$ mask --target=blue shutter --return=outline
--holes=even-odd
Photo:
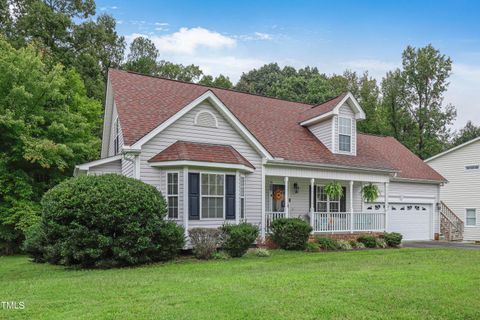
[[[225,196],[226,202],[226,219],[233,220],[235,219],[236,211],[236,180],[234,175],[227,175],[225,176],[226,182],[226,192]]]
[[[200,210],[199,205],[200,201],[200,193],[199,195],[200,188],[200,184],[199,186],[200,180],[199,173],[189,173],[188,182],[188,195],[189,197],[188,202],[189,216],[189,220],[199,220],[200,216]]]

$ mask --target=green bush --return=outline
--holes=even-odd
[[[118,175],[109,174],[100,176],[81,176],[64,181],[47,192],[42,199],[42,215],[39,230],[32,230],[32,234],[26,244],[26,248],[34,260],[62,264],[68,266],[91,267],[99,267],[103,268],[134,265],[172,259],[183,248],[185,241],[183,228],[172,222],[163,221],[166,214],[165,200],[156,188],[137,180]]]
[[[364,249],[366,248],[364,244],[355,240],[353,240],[349,241],[349,242],[352,248],[357,249]]]
[[[255,256],[260,257],[269,257],[271,252],[266,249],[262,248],[259,248],[254,251]]]
[[[339,240],[337,241],[338,249],[341,250],[352,250],[353,248],[349,241],[345,240]]]
[[[307,242],[305,249],[305,251],[310,252],[318,252],[320,251],[320,247],[318,243],[312,242]]]
[[[387,245],[386,241],[382,238],[376,238],[376,247],[379,248],[387,248]]]
[[[232,257],[240,257],[244,255],[257,238],[259,233],[258,227],[253,225],[249,223],[241,223],[237,225],[226,224],[220,228],[225,233],[225,240],[223,244],[223,249]]]
[[[376,248],[377,246],[377,241],[376,237],[369,235],[363,235],[357,238],[357,240],[358,242],[362,243],[368,248]]]
[[[271,238],[276,245],[283,249],[290,250],[304,250],[310,234],[312,230],[311,226],[306,222],[299,218],[279,218],[281,219],[274,220],[271,224]]]
[[[231,258],[226,252],[223,251],[213,252],[212,258],[215,260],[227,260]]]
[[[37,223],[28,229],[25,235],[25,240],[23,244],[23,250],[28,253],[34,262],[45,262],[44,251],[45,246],[46,248],[46,240],[45,233],[40,223]]]
[[[393,247],[397,247],[401,245],[401,243],[403,236],[399,233],[393,232],[389,233],[385,232],[383,236],[384,239],[388,246]]]
[[[338,250],[339,248],[339,246],[337,240],[331,238],[325,237],[316,237],[315,240],[319,245],[322,250],[327,250],[329,251],[334,250]]]
[[[189,232],[189,236],[193,251],[196,258],[205,260],[212,259],[217,250],[223,243],[223,233],[220,229],[210,228],[192,228]]]

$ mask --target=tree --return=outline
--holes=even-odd
[[[174,80],[178,80],[188,82],[194,82],[198,80],[203,74],[202,70],[197,66],[192,64],[185,66],[181,64],[177,64],[170,62],[162,60],[157,65],[156,75],[170,79]]]
[[[130,52],[128,55],[127,60],[124,66],[126,70],[138,72],[144,74],[154,75],[157,71],[157,60],[159,53],[153,42],[150,39],[142,37],[138,37],[134,39],[130,45]]]
[[[214,78],[210,75],[204,75],[198,83],[204,85],[222,88],[228,89],[232,89],[233,85],[229,78],[221,74],[220,75]]]
[[[471,121],[468,121],[464,128],[461,129],[454,137],[449,147],[453,147],[462,144],[480,136],[480,126],[478,126],[474,125]]]
[[[99,102],[88,97],[81,77],[73,69],[66,69],[60,64],[50,65],[45,62],[46,56],[31,45],[20,49],[15,49],[0,36],[0,113],[0,251],[14,252],[23,238],[23,233],[38,217],[38,202],[45,191],[66,177],[71,176],[75,164],[91,160],[96,157],[101,142],[96,134],[101,126],[101,106]]]
[[[258,69],[254,69],[246,73],[243,73],[241,77],[237,83],[235,87],[238,90],[251,93],[263,95],[268,95],[270,87],[279,80],[284,77],[281,69],[277,63],[271,63],[265,65]]]
[[[450,136],[450,131],[448,127],[452,123],[456,116],[456,111],[454,106],[450,105],[443,106],[443,96],[447,89],[449,84],[447,80],[451,73],[451,59],[442,54],[430,44],[425,47],[417,49],[409,46],[404,50],[402,57],[402,65],[403,67],[402,76],[405,82],[405,95],[406,105],[411,115],[415,122],[416,132],[414,132],[416,140],[413,150],[417,155],[423,159],[427,158],[441,151],[447,143]]]

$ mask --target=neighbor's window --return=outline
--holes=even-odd
[[[352,119],[348,118],[340,117],[339,120],[339,149],[340,151],[351,152],[351,147],[352,125]]]
[[[245,219],[245,176],[240,176],[240,219]]]
[[[118,117],[117,117],[114,122],[114,153],[116,156],[119,152],[119,146],[120,148],[119,141],[120,130],[119,127],[119,121]]]
[[[469,226],[475,226],[476,224],[476,209],[466,209],[466,225]]]
[[[480,166],[480,165],[476,164],[478,165],[467,165],[465,166],[465,170],[479,170]]]
[[[176,172],[170,172],[168,173],[167,174],[167,191],[168,213],[168,218],[171,219],[178,219],[178,173]]]
[[[222,174],[213,174],[201,173],[201,217],[205,219],[211,218],[215,218],[224,219],[224,196],[225,192],[224,187],[224,182],[225,176]]]
[[[317,207],[318,212],[339,212],[340,210],[340,198],[330,199],[327,195],[323,186],[317,186],[316,190],[317,190],[316,200],[317,202]]]

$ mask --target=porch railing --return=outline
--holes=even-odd
[[[270,227],[272,222],[277,219],[286,217],[286,213],[284,212],[266,212],[265,214],[266,232],[268,232],[270,231]]]
[[[344,212],[332,213],[314,212],[309,219],[313,219],[312,224],[313,232],[348,232],[371,231],[376,231],[380,232],[385,230],[385,212],[354,212],[353,214]]]

